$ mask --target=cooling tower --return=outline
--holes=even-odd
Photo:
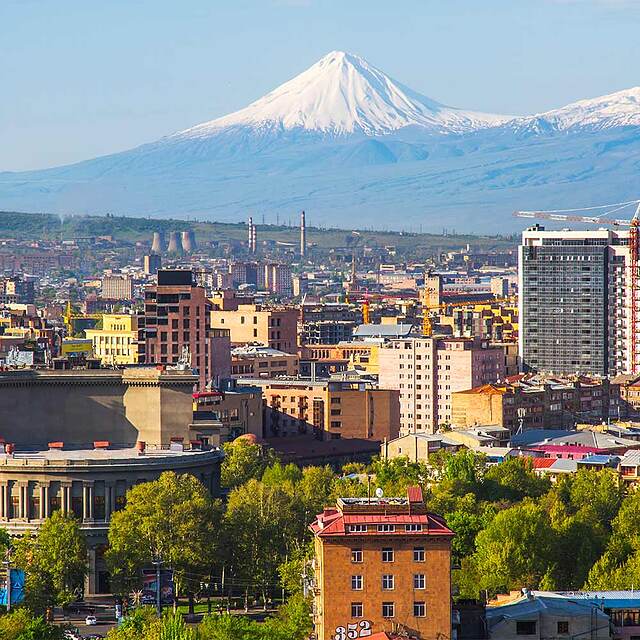
[[[151,252],[158,255],[162,253],[163,249],[162,249],[164,242],[163,232],[153,232]]]
[[[170,253],[175,253],[173,254],[181,253],[181,246],[180,233],[176,231],[172,231],[170,234],[169,239],[167,250]]]
[[[181,236],[182,248],[185,253],[190,253],[195,251],[196,247],[195,236],[194,232],[190,230],[191,231],[183,231]]]

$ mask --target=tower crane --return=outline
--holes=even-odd
[[[543,219],[558,222],[577,222],[597,225],[607,227],[629,227],[630,280],[631,296],[630,314],[631,336],[631,373],[640,373],[640,273],[639,269],[640,261],[640,199],[623,202],[582,208],[558,210],[534,211],[515,211],[513,215],[518,218]],[[614,213],[635,207],[635,212],[631,218],[610,218],[604,217]],[[579,215],[579,212],[591,212],[586,215]]]

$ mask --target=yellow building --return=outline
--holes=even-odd
[[[136,364],[144,361],[144,353],[140,351],[139,329],[138,316],[125,314],[103,314],[102,329],[89,329],[85,330],[86,337],[92,341],[94,354],[104,365],[121,364]]]

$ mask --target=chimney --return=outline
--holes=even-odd
[[[181,246],[180,233],[176,231],[172,231],[170,234],[169,239],[167,250],[170,253],[179,254],[181,251]]]
[[[306,228],[305,211],[303,210],[300,217],[300,253],[301,257],[304,257],[306,253]]]
[[[136,448],[138,452],[139,455],[144,455],[146,447],[146,442],[144,441],[137,441],[136,444]]]
[[[51,450],[62,450],[64,446],[64,442],[62,441],[58,441],[54,442],[49,442],[47,447]]]
[[[182,250],[186,253],[192,253],[196,248],[195,235],[193,231],[189,230],[190,231],[183,231],[181,235],[181,242]]]
[[[151,249],[151,253],[160,255],[162,252],[162,247],[164,243],[164,238],[162,232],[153,232],[152,245]]]
[[[107,441],[94,441],[94,448],[97,449],[101,449],[105,450],[109,448],[111,442]]]
[[[9,455],[12,455],[14,452],[15,448],[13,443],[7,443],[5,446],[5,453]]]

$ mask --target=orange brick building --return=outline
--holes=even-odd
[[[451,638],[451,543],[453,534],[441,517],[427,511],[420,488],[409,488],[407,498],[340,498],[336,508],[325,509],[310,526],[315,537],[314,584],[314,620],[316,637],[320,640],[348,640],[372,636],[382,632],[397,632],[408,638],[419,640]]]

